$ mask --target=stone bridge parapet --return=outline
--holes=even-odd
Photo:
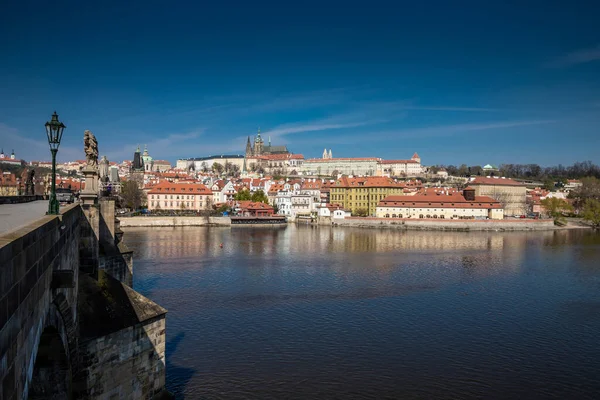
[[[59,216],[45,216],[30,224],[0,236],[0,400],[32,399],[113,398],[152,398],[162,392],[165,372],[164,349],[166,311],[130,288],[133,268],[131,252],[118,239],[118,222],[114,222],[114,203],[82,206],[75,204],[62,208]],[[119,298],[119,304],[110,303],[113,308],[109,313],[119,324],[113,323],[110,330],[105,332],[97,326],[98,310],[107,310],[107,299]],[[110,358],[111,362],[89,363],[108,351],[100,345],[110,335],[116,349],[129,349],[126,355],[116,353]],[[112,368],[121,374],[121,380],[110,379]],[[152,330],[152,338],[143,336],[150,326],[158,328]],[[136,344],[126,332],[142,332],[135,337]],[[142,318],[135,318],[141,308],[146,310]]]

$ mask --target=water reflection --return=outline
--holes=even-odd
[[[600,346],[596,343],[600,332],[600,236],[587,231],[559,231],[520,233],[478,233],[372,230],[301,226],[282,229],[176,228],[126,229],[125,241],[135,252],[135,287],[168,309],[168,387],[180,398],[527,398],[591,398],[600,391]]]

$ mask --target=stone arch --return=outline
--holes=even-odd
[[[49,326],[43,330],[40,339],[29,390],[29,400],[48,399],[71,399],[71,372],[69,359],[58,330],[54,326]]]
[[[41,332],[33,365],[33,369],[28,387],[28,398],[32,400],[45,399],[72,399],[72,368],[73,352],[76,347],[76,339],[71,309],[64,295],[60,292],[49,306],[48,311],[40,328]]]

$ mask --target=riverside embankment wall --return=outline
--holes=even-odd
[[[444,220],[422,219],[414,220],[406,219],[349,217],[344,219],[333,219],[333,226],[374,228],[422,230],[446,230],[469,231],[516,231],[545,230],[556,229],[552,220],[487,220]]]
[[[208,222],[206,217],[195,217],[173,216],[139,216],[137,217],[119,217],[120,223],[120,227],[163,227],[186,226],[231,226],[231,219],[228,217],[210,217]]]

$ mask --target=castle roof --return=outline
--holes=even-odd
[[[455,191],[434,190],[430,189],[422,191],[414,195],[402,196],[404,195],[392,195],[387,197],[379,202],[378,207],[413,207],[428,208],[432,207],[443,208],[466,208],[501,209],[502,205],[496,200],[487,196],[476,196],[474,200],[466,200],[460,192]]]
[[[525,186],[524,184],[509,178],[489,177],[485,177],[479,176],[469,182],[469,185],[487,185],[508,186]]]

